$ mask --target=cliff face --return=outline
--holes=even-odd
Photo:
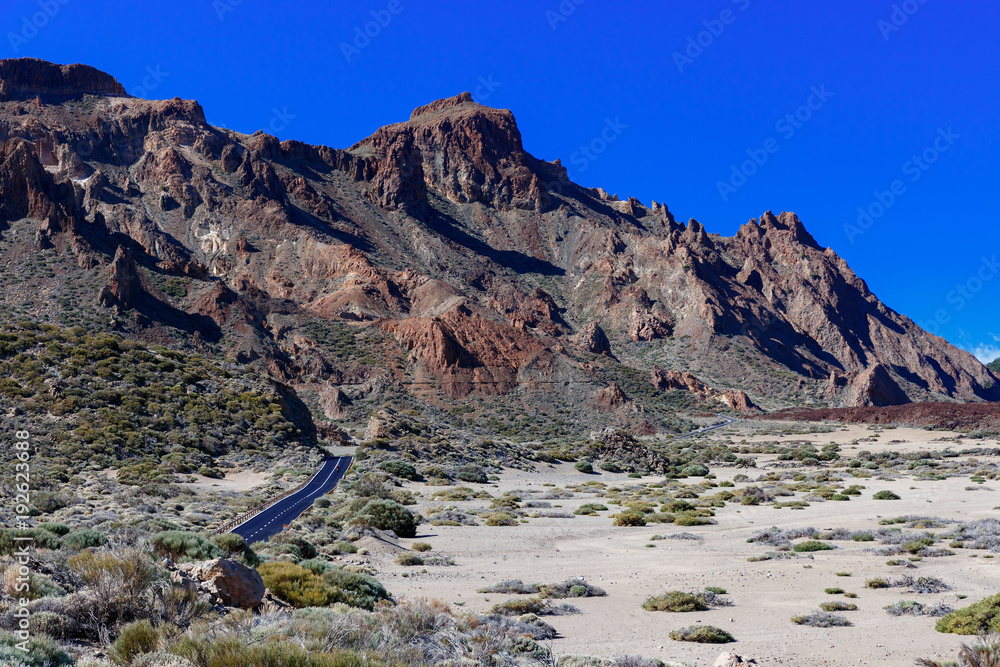
[[[832,249],[820,248],[794,213],[763,213],[729,239],[708,233],[696,220],[680,225],[661,203],[644,204],[573,184],[560,164],[526,154],[512,113],[477,105],[467,93],[415,109],[408,121],[385,127],[346,150],[279,140],[266,134],[244,135],[210,126],[196,101],[149,101],[128,97],[114,78],[86,66],[60,66],[24,59],[0,62],[0,228],[17,229],[19,243],[51,248],[86,273],[102,266],[111,283],[101,303],[118,311],[143,308],[134,271],[144,271],[184,290],[128,325],[133,335],[197,330],[203,344],[213,345],[288,382],[340,381],[433,383],[450,397],[502,395],[519,387],[578,386],[579,398],[609,404],[609,381],[631,367],[647,374],[656,366],[695,373],[744,409],[795,402],[858,402],[845,387],[855,382],[857,396],[905,397],[980,400],[994,397],[996,378],[978,361],[883,305]],[[363,367],[351,366],[303,332],[308,323],[335,323],[380,333],[387,347]],[[875,366],[878,377],[860,377]]]

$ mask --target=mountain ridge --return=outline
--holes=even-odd
[[[0,109],[0,227],[11,230],[6,267],[26,248],[49,248],[71,274],[89,274],[113,264],[89,290],[130,295],[131,303],[104,301],[116,328],[130,337],[156,336],[241,360],[307,392],[337,393],[326,416],[347,414],[395,387],[435,386],[407,391],[413,398],[443,406],[470,396],[514,396],[524,405],[554,410],[560,405],[602,405],[601,421],[641,429],[656,428],[658,395],[652,382],[628,384],[657,368],[692,372],[720,391],[745,391],[761,407],[862,403],[846,387],[878,365],[881,396],[899,396],[886,379],[910,400],[995,400],[997,377],[972,357],[887,307],[831,248],[821,248],[794,213],[764,214],[745,223],[732,238],[709,234],[699,222],[677,223],[665,205],[618,197],[573,183],[559,161],[543,161],[525,152],[513,113],[476,104],[468,92],[416,108],[406,121],[383,127],[345,150],[211,127],[197,101],[141,101],[108,84],[110,93],[70,92],[72,99],[5,99]],[[29,91],[56,79],[59,93],[93,88],[89,68],[0,60],[0,75]],[[343,358],[307,332],[313,325],[348,331],[380,348],[364,361]],[[330,387],[349,381],[360,387],[354,394]],[[118,284],[134,271],[147,278]],[[63,311],[35,306],[58,320]]]

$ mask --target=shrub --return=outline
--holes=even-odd
[[[497,511],[483,515],[485,525],[494,527],[501,526],[510,526],[517,525],[518,521],[518,517],[511,512]]]
[[[866,587],[872,589],[888,588],[890,585],[886,579],[882,578],[873,578],[866,580]]]
[[[424,564],[423,558],[413,553],[405,552],[399,554],[395,560],[396,563],[403,566],[420,566]]]
[[[608,506],[598,503],[584,503],[572,513],[576,515],[593,515],[600,511],[604,511],[608,510]]]
[[[122,619],[130,620],[143,603],[144,596],[155,579],[157,571],[148,554],[142,549],[135,547],[119,547],[96,550],[88,549],[67,559],[68,568],[90,588],[94,598],[92,612],[97,622],[108,624]]]
[[[899,500],[900,496],[893,492],[889,490],[885,490],[877,492],[873,495],[873,499],[878,500]]]
[[[476,465],[469,463],[459,467],[455,475],[459,480],[476,483],[487,483],[488,479],[487,475],[483,469]]]
[[[546,605],[545,601],[539,598],[521,599],[509,600],[502,603],[495,604],[489,613],[510,616],[519,616],[525,614],[537,614],[543,611]]]
[[[391,461],[385,461],[379,464],[378,468],[390,474],[403,479],[414,481],[418,480],[420,476],[413,464],[409,462],[400,460],[395,460]]]
[[[188,560],[207,560],[222,557],[223,552],[202,535],[194,532],[172,530],[156,533],[152,538],[153,545],[162,556],[167,556],[176,562],[180,562]]]
[[[420,552],[427,552],[432,550],[432,546],[428,543],[424,542],[415,542],[412,546],[413,551]]]
[[[815,613],[803,616],[795,616],[790,620],[797,625],[805,625],[813,627],[821,627],[825,628],[832,627],[845,627],[853,625],[849,620],[836,614],[828,613]]]
[[[844,589],[837,587],[825,588],[824,591],[827,594],[835,595],[836,594],[844,594]]]
[[[101,546],[108,542],[108,538],[103,534],[97,531],[90,529],[84,529],[71,532],[63,536],[62,545],[63,549],[81,550]]]
[[[690,476],[703,477],[709,474],[709,468],[702,464],[691,464],[681,469],[680,474],[686,476]]]
[[[159,633],[148,620],[140,620],[126,625],[121,629],[119,637],[112,646],[110,653],[111,658],[116,664],[127,666],[131,664],[134,659],[143,654],[150,653],[157,649],[159,642]]]
[[[582,473],[587,474],[592,474],[594,471],[593,465],[589,462],[581,460],[576,462],[574,466],[576,470]]]
[[[338,602],[371,610],[376,602],[388,598],[387,592],[377,581],[367,576],[349,572],[333,567],[319,574],[293,563],[273,561],[261,565],[257,568],[266,586],[274,594],[298,608],[317,606],[327,606]]]
[[[677,630],[672,631],[668,634],[672,640],[702,643],[726,643],[735,641],[734,637],[728,632],[722,629],[712,626],[690,626]]]
[[[16,537],[30,537],[33,541],[33,547],[54,550],[60,548],[61,542],[60,538],[54,533],[39,527],[27,529],[0,529],[0,554],[11,555],[24,542],[15,540]]]
[[[704,517],[691,514],[680,514],[675,517],[674,524],[680,526],[688,527],[702,525],[709,525],[713,523],[711,519]]]
[[[380,530],[390,530],[400,537],[409,538],[415,537],[416,532],[416,521],[412,513],[400,504],[391,500],[375,499],[368,502],[355,517],[355,520],[359,519]]]
[[[641,512],[636,510],[627,510],[614,516],[613,526],[642,526],[646,525],[645,515]]]
[[[972,604],[968,607],[951,612],[940,619],[935,626],[938,632],[968,635],[992,633],[1000,632],[1000,595],[995,595]]]
[[[705,587],[705,591],[720,595],[723,595],[727,593],[726,589],[721,588],[719,587],[709,586]]]
[[[646,599],[642,606],[647,611],[687,612],[700,611],[706,611],[708,607],[701,597],[690,593],[686,593],[682,591],[672,591],[658,596],[652,596]]]
[[[604,590],[589,584],[582,578],[578,578],[568,580],[558,583],[539,586],[535,585],[542,598],[555,598],[588,597],[603,596],[607,594]]]
[[[53,641],[46,637],[34,636],[27,640],[27,651],[23,651],[17,647],[22,641],[14,635],[4,631],[0,631],[0,665],[22,665],[26,667],[67,667],[73,664],[73,660]]]
[[[821,610],[828,612],[841,611],[850,611],[857,610],[857,605],[852,603],[847,603],[836,601],[832,602],[826,602],[819,605]]]
[[[210,541],[221,550],[227,558],[239,557],[248,566],[253,567],[259,564],[260,560],[256,553],[247,545],[243,537],[235,533],[224,533],[224,534],[213,536]]]
[[[798,552],[814,552],[824,550],[831,550],[835,548],[834,546],[827,543],[816,540],[807,540],[807,541],[797,544],[793,547],[793,551]]]
[[[48,531],[59,537],[65,536],[66,534],[70,532],[70,528],[65,524],[54,522],[45,522],[38,525],[38,527]]]

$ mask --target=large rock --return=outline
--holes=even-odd
[[[859,375],[852,384],[850,402],[849,407],[881,407],[906,404],[910,402],[906,395],[882,364],[876,364]]]
[[[229,559],[218,558],[211,560],[180,565],[178,569],[187,573],[192,579],[201,582],[201,587],[227,606],[249,609],[257,607],[264,598],[265,588],[262,578],[257,571]]]
[[[728,652],[720,655],[712,667],[738,667],[746,665],[754,665],[758,664],[755,660],[742,657],[733,653],[729,653]]]
[[[578,331],[572,338],[573,343],[590,353],[612,356],[610,342],[605,333],[598,323],[591,322]]]
[[[139,299],[143,291],[135,262],[129,248],[119,245],[113,260],[106,273],[107,282],[99,296],[99,301],[103,306],[124,309],[133,308]]]

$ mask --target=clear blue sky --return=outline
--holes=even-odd
[[[264,129],[282,137],[345,148],[384,124],[406,119],[412,107],[469,89],[484,104],[514,110],[528,151],[544,159],[562,158],[576,181],[627,196],[664,202],[681,221],[693,217],[726,236],[767,209],[796,211],[821,245],[833,247],[887,304],[985,359],[1000,355],[1000,267],[992,266],[1000,247],[995,200],[1000,188],[1000,50],[997,46],[1000,7],[989,1],[906,0],[847,0],[835,3],[750,0],[655,3],[594,0],[486,3],[398,0],[267,2],[263,0],[181,0],[161,1],[5,0],[0,57],[34,56],[62,63],[85,62],[115,75],[130,92],[149,98],[189,97],[201,101],[211,122],[246,132]],[[385,24],[367,26],[374,38],[357,40],[357,31],[378,18]],[[595,142],[611,121],[610,143]],[[859,206],[874,214],[857,225]]]

